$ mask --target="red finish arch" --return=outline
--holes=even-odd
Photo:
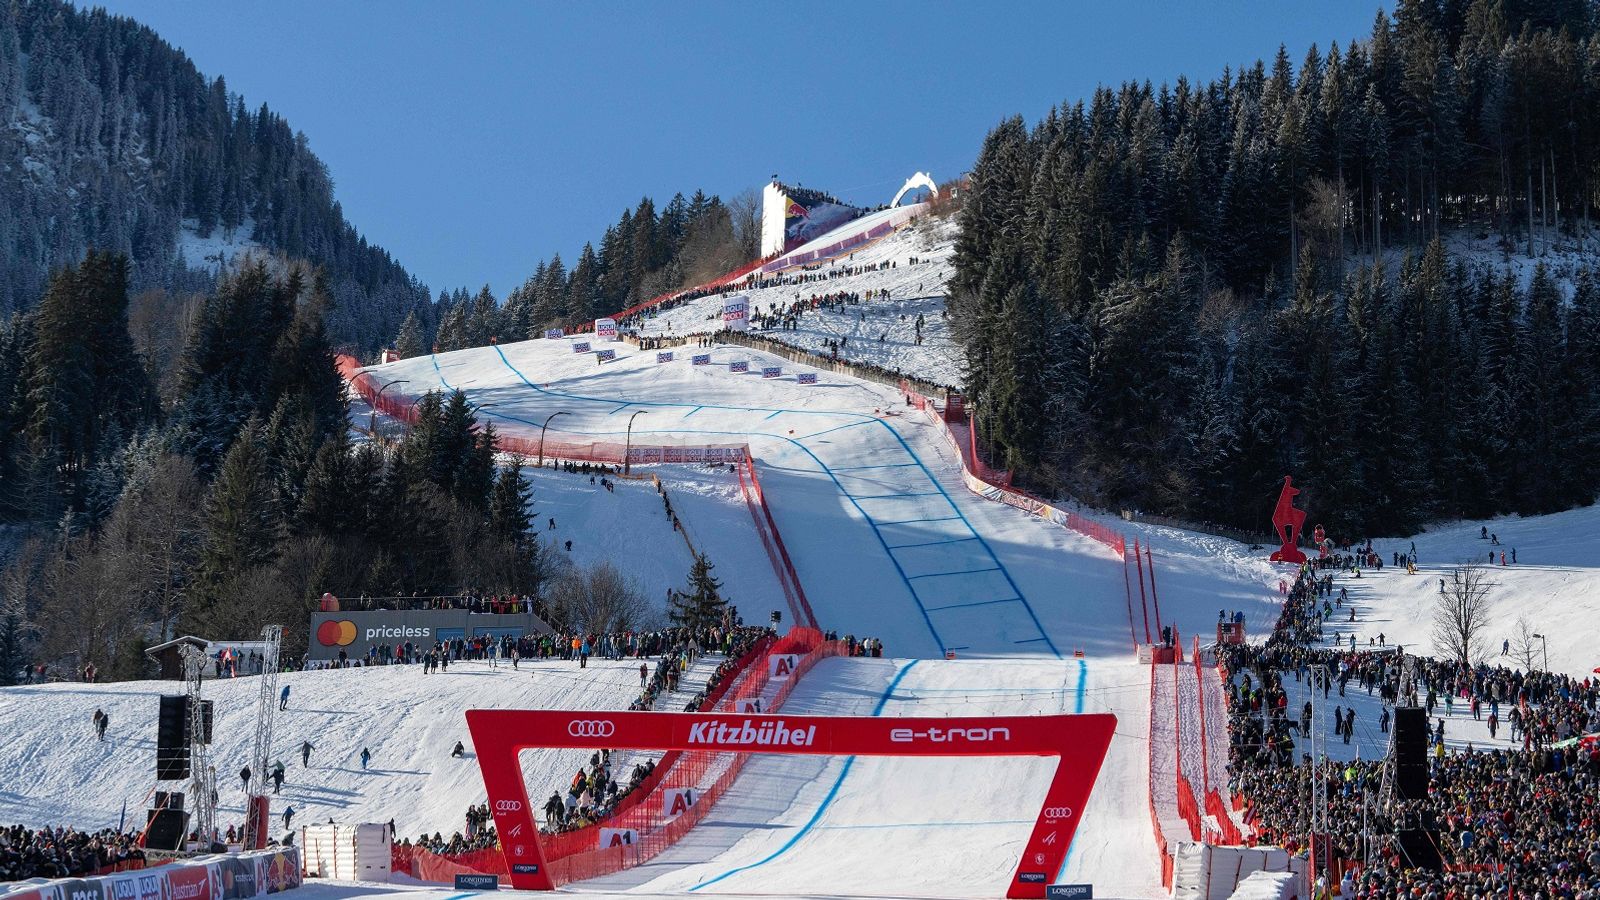
[[[1006,896],[1010,898],[1043,898],[1046,886],[1061,866],[1111,741],[1116,719],[1109,714],[1014,717],[830,717],[772,714],[760,715],[618,711],[468,710],[466,716],[513,886],[525,890],[554,890],[538,837],[537,825],[517,756],[523,748],[651,749],[827,755],[910,756],[1057,756],[1060,760]]]

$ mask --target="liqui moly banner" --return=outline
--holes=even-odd
[[[735,361],[729,363],[729,371],[733,373],[744,373],[748,372],[748,361],[741,360]]]
[[[813,385],[817,384],[817,377],[816,373],[799,373],[797,376],[797,383],[805,385]]]
[[[519,835],[502,844],[513,887],[525,890],[553,890],[519,758],[521,749],[543,747],[587,749],[602,745],[616,750],[700,750],[790,754],[942,757],[951,756],[1045,756],[1059,759],[1005,896],[1043,900],[1048,879],[1037,879],[1037,873],[1059,872],[1111,740],[1117,717],[1108,714],[968,717],[830,717],[810,715],[620,711],[472,709],[465,713],[499,835]],[[685,811],[700,797],[679,797]]]
[[[768,657],[770,679],[780,680],[789,678],[795,671],[799,663],[800,658],[799,654],[775,654]]]
[[[576,353],[581,354],[590,352],[591,346],[589,342],[586,341],[582,342],[577,342],[573,343],[572,348],[573,352]]]
[[[709,365],[711,361],[711,354],[694,354],[691,359],[692,365],[700,366],[701,365]]]
[[[605,349],[597,352],[596,355],[599,361],[604,362],[613,361],[616,357],[616,351],[612,349]]]
[[[663,363],[667,363],[673,361],[674,352],[668,351],[656,353],[656,361],[658,364]]]
[[[635,829],[627,828],[601,828],[599,832],[598,848],[603,849],[620,846],[630,846],[637,842],[637,833]]]
[[[545,330],[544,335],[545,339],[558,339],[565,336],[565,332],[563,328],[553,328]]]
[[[781,367],[774,366],[762,367],[761,374],[762,378],[776,378],[781,376],[782,372]]]
[[[748,330],[749,310],[749,298],[744,295],[735,295],[725,299],[723,307],[723,325],[726,330],[742,332]]]
[[[615,341],[619,340],[616,320],[610,318],[597,318],[594,322],[594,330],[597,341]]]
[[[668,819],[675,818],[693,807],[698,800],[698,796],[693,788],[677,788],[663,790],[662,815]]]

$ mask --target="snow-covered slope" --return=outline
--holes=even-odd
[[[457,739],[471,745],[462,711],[474,707],[624,709],[638,695],[638,663],[593,660],[583,672],[572,662],[522,663],[519,669],[473,662],[453,663],[446,673],[425,676],[418,665],[283,674],[280,683],[291,686],[290,708],[277,714],[272,755],[289,769],[282,794],[274,799],[274,813],[291,804],[302,821],[372,822],[394,820],[401,835],[462,830],[467,806],[485,800],[483,783],[473,754],[455,760],[449,755]],[[38,826],[66,824],[81,828],[115,827],[125,803],[129,822],[141,821],[153,789],[156,719],[160,694],[183,692],[183,683],[146,681],[101,685],[71,683],[0,688],[0,721],[6,724],[7,740],[0,744],[0,823]],[[217,773],[220,826],[243,822],[244,794],[238,773],[247,763],[253,740],[258,678],[207,680],[204,696],[215,701],[214,742],[210,751]],[[539,796],[566,780],[588,755],[580,751],[541,750],[524,752],[524,768],[532,795]],[[107,712],[112,720],[105,742],[95,741],[90,720],[96,708]],[[308,769],[301,766],[299,746],[306,739],[315,746]],[[358,757],[363,746],[373,752],[370,767],[363,771]],[[161,789],[187,790],[187,782],[160,784]]]
[[[942,384],[960,384],[961,354],[950,333],[944,311],[955,233],[954,222],[947,220],[925,220],[815,269],[791,269],[753,287],[728,292],[749,296],[752,313],[769,313],[775,308],[843,292],[861,295],[889,290],[890,300],[864,300],[858,305],[804,312],[794,329],[752,330],[758,334],[826,355],[828,341],[844,341],[839,357],[886,367]],[[723,294],[693,300],[639,321],[639,332],[646,335],[687,335],[720,329]],[[889,263],[895,267],[849,275],[845,271]],[[915,323],[919,314],[924,318],[923,343],[917,345]],[[790,283],[799,275],[825,277],[801,283]]]

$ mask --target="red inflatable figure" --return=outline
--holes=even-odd
[[[1293,498],[1300,493],[1299,489],[1292,487],[1291,476],[1285,476],[1284,484],[1273,515],[1273,522],[1276,534],[1282,542],[1282,546],[1270,556],[1271,561],[1299,564],[1306,562],[1306,556],[1298,549],[1297,542],[1306,517],[1306,511],[1293,507]]]

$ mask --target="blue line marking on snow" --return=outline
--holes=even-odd
[[[860,496],[855,497],[854,499],[861,500],[895,499],[912,497],[939,496],[938,492],[908,492],[910,493],[882,495]]]
[[[948,605],[948,606],[930,608],[930,612],[935,612],[956,609],[990,605],[1002,603],[1017,602],[1020,598],[1014,597],[995,600],[978,601],[974,602]]]
[[[821,431],[801,436],[801,440],[813,438],[843,429],[856,427],[868,424],[877,420],[873,419],[867,419],[867,420],[850,423],[825,429]],[[781,410],[778,412],[785,412],[788,410]]]
[[[938,518],[922,518],[916,519],[885,522],[875,522],[871,520],[870,516],[867,516],[868,522],[877,528],[908,524],[927,523],[946,521],[953,521],[960,518],[959,516],[949,516]],[[854,502],[857,498],[847,494],[845,495]],[[863,516],[867,515],[863,512]]]
[[[445,900],[463,900],[466,898],[477,896],[478,892],[466,892],[451,896],[443,899]]]
[[[815,827],[837,796],[840,788],[852,769],[856,756],[850,756],[845,759],[843,767],[821,803],[807,822],[781,846],[775,851],[759,861],[729,870],[715,877],[688,888],[692,892],[704,888],[737,874],[766,864],[787,852],[802,838]],[[912,660],[898,671],[880,697],[871,714],[878,717],[898,686],[919,660]]]
[[[625,403],[621,405],[610,411],[607,415],[612,415],[616,413],[624,410],[628,408],[633,404],[629,403]]]
[[[966,537],[964,538],[956,538],[908,544],[894,545],[891,549],[893,550],[931,546],[951,543],[968,542],[978,539],[975,537]]]
[[[1018,644],[1036,642],[1049,639],[1042,637],[1041,638],[1037,638],[1018,640],[1012,642]]]
[[[911,578],[916,579],[971,574],[994,571],[998,571],[1000,567],[990,567],[990,568],[971,570],[964,570],[941,573],[931,573],[913,576]],[[1007,598],[1008,600],[1019,598]]]
[[[917,467],[955,513],[952,518],[961,520],[985,552],[996,564],[1014,593],[1019,597],[1031,621],[1052,654],[1059,659],[1063,656],[1049,637],[1036,613],[1008,571],[1003,568],[988,541],[980,535],[927,466],[910,447],[906,439],[885,420],[862,413],[820,410],[781,409],[703,404],[695,408],[724,409],[741,412],[788,412],[800,415],[816,415],[859,419],[856,424],[877,423],[892,437],[911,461],[908,465]],[[769,433],[765,436],[786,441],[807,454],[834,483],[843,496],[851,502],[870,526],[905,584],[913,602],[918,608],[936,644],[941,651],[946,649],[942,638],[934,626],[925,606],[880,530],[888,524],[909,524],[875,522],[844,487],[834,470],[797,439]],[[491,345],[505,367],[527,386],[536,392],[548,396],[587,402],[612,404],[615,400],[553,391],[535,384],[513,365],[499,345]],[[635,406],[682,408],[691,404],[659,401],[634,401]],[[748,441],[748,433],[695,429],[695,433],[744,436]],[[537,423],[497,413],[500,418],[532,425]],[[436,355],[430,354],[435,370],[439,370]]]
[[[702,410],[705,407],[701,406],[696,406],[696,407],[683,415],[682,418],[687,418]]]
[[[885,464],[866,465],[843,467],[834,467],[834,472],[842,472],[873,469],[888,468],[894,468],[918,466],[917,462],[909,463]]]
[[[1078,677],[1075,694],[1074,714],[1083,714],[1085,705],[1086,685],[1088,675],[1086,660],[1080,659],[1078,663]],[[1066,876],[1066,872],[1076,845],[1076,831],[1075,838],[1069,845],[1061,866],[1054,879],[1055,883],[1061,883]]]
[[[866,824],[841,824],[817,826],[817,830],[845,830],[944,827],[970,827],[977,826],[1034,824],[1035,820],[990,820],[986,821],[955,821]]]
[[[765,417],[763,421],[774,418],[782,413],[781,410],[772,413]]]

